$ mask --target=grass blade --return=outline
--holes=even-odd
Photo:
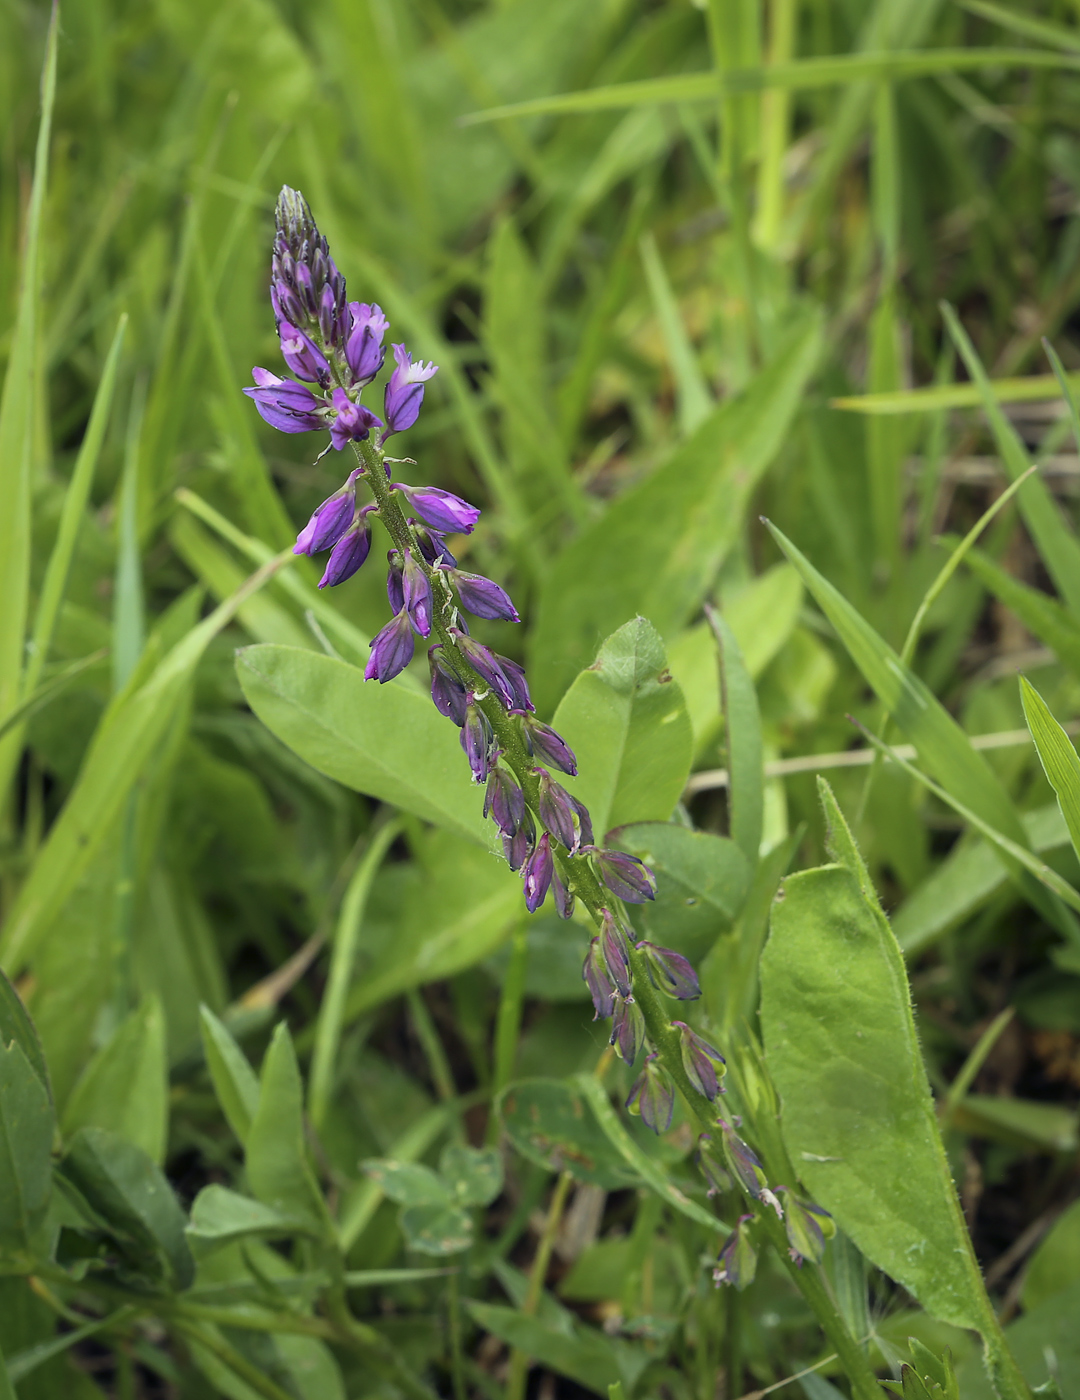
[[[69,684],[84,672],[101,662],[108,654],[107,649],[102,649],[72,663],[40,686],[0,723],[0,739],[14,728],[23,724],[66,689]]]
[[[675,386],[679,426],[683,436],[689,436],[708,416],[714,402],[698,363],[653,236],[650,232],[643,236],[640,243],[640,251],[653,304],[660,326]]]
[[[1047,778],[1055,792],[1075,850],[1080,854],[1080,761],[1072,742],[1035,688],[1022,675],[1019,679],[1025,717]]]
[[[836,397],[829,401],[830,407],[844,411],[872,415],[900,415],[918,412],[939,412],[945,410],[977,407],[983,403],[983,394],[978,386],[968,383],[926,386],[916,389]],[[1039,402],[1053,400],[1060,395],[1060,387],[1053,374],[986,380],[989,389],[996,403]],[[1080,389],[1080,375],[1066,375],[1066,382],[1074,389]]]

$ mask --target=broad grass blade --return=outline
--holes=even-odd
[[[1080,855],[1080,760],[1071,740],[1055,718],[1037,690],[1021,675],[1020,680],[1021,696],[1026,720],[1048,780],[1055,791],[1074,848]]]

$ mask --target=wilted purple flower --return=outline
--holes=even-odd
[[[382,366],[385,353],[382,342],[389,323],[382,310],[377,304],[353,302],[348,305],[350,328],[345,347],[346,360],[355,383],[367,383],[378,373]]]
[[[406,612],[402,610],[377,634],[370,644],[371,652],[364,674],[366,680],[377,679],[382,683],[390,681],[403,671],[412,659],[414,650],[413,632]]]
[[[506,676],[494,654],[485,646],[467,635],[457,628],[450,629],[458,648],[472,667],[490,687],[505,707],[509,708],[513,697]]]
[[[252,374],[257,387],[247,387],[242,391],[253,400],[260,415],[270,426],[287,433],[300,433],[325,427],[322,404],[307,386],[290,379],[283,379],[260,367],[253,367]]]
[[[431,692],[433,702],[440,713],[449,718],[460,728],[465,722],[467,703],[466,688],[442,658],[442,643],[429,648],[429,664],[431,672]]]
[[[553,781],[544,769],[539,771],[539,815],[542,823],[563,845],[570,853],[575,853],[580,843],[580,820],[578,809],[584,810],[561,785]]]
[[[468,759],[474,780],[477,784],[486,782],[490,769],[492,743],[493,737],[491,727],[485,715],[473,702],[473,698],[470,694],[467,705],[465,721],[460,733],[460,743]]]
[[[657,1134],[667,1130],[671,1125],[674,1103],[674,1088],[664,1069],[657,1062],[657,1053],[653,1052],[646,1057],[642,1072],[633,1084],[624,1106],[632,1113],[641,1115],[642,1121]]]
[[[283,319],[277,324],[282,355],[291,370],[301,378],[310,382],[329,383],[329,362],[321,351],[308,336],[287,320]]]
[[[821,1207],[801,1200],[786,1187],[779,1187],[786,1197],[785,1227],[790,1247],[790,1255],[794,1262],[801,1264],[805,1258],[820,1264],[824,1256],[826,1237],[835,1236],[836,1228],[832,1215]]]
[[[655,987],[673,997],[682,1000],[694,1000],[700,996],[700,985],[693,967],[685,957],[672,950],[656,946],[646,941],[641,941],[634,946],[644,954],[651,982]]]
[[[615,1048],[618,1055],[626,1063],[632,1065],[644,1040],[645,1030],[644,1019],[640,1008],[633,999],[616,995],[613,1018],[613,1028],[610,1042]]]
[[[733,1183],[728,1171],[722,1166],[713,1152],[714,1141],[710,1134],[701,1134],[698,1139],[697,1158],[698,1164],[708,1184],[707,1195],[711,1197],[718,1194],[722,1194],[732,1189]]]
[[[360,512],[355,522],[342,536],[335,545],[328,559],[324,574],[318,586],[322,588],[339,584],[354,575],[366,561],[371,545],[371,530],[367,519],[368,511]]]
[[[524,670],[517,662],[505,657],[496,655],[496,660],[506,679],[510,689],[512,702],[508,707],[510,713],[523,714],[534,710]]]
[[[496,583],[482,576],[450,568],[446,571],[459,593],[463,607],[475,616],[488,619],[519,622],[520,618],[508,594]]]
[[[720,1253],[712,1275],[715,1285],[729,1284],[741,1292],[752,1282],[756,1272],[757,1252],[750,1240],[748,1230],[754,1219],[749,1215],[742,1215]]]
[[[720,1080],[725,1072],[725,1060],[721,1053],[699,1036],[685,1022],[673,1021],[671,1026],[679,1032],[681,1054],[684,1069],[692,1085],[712,1102],[721,1091]],[[716,1065],[723,1067],[717,1071]]]
[[[560,918],[567,920],[572,916],[575,901],[574,896],[563,881],[556,865],[553,869],[552,884],[552,891],[557,912]]]
[[[359,473],[358,469],[351,473],[344,485],[316,508],[305,527],[299,534],[293,550],[295,554],[313,555],[333,547],[352,523],[355,510],[355,480]]]
[[[394,483],[393,489],[401,491],[409,502],[410,506],[426,523],[437,531],[446,532],[471,533],[481,514],[480,510],[452,493],[436,487],[414,487],[404,483]]]
[[[381,420],[365,406],[351,400],[345,390],[339,387],[334,389],[332,399],[338,415],[330,423],[331,440],[336,450],[343,450],[349,441],[367,439],[372,428],[381,426]]]
[[[413,626],[419,636],[428,637],[431,631],[432,605],[432,593],[430,581],[409,550],[404,552],[403,582],[403,601]]]
[[[484,805],[484,817],[491,815],[504,835],[512,839],[525,819],[525,795],[516,779],[507,767],[496,763],[492,768],[488,779]]]
[[[600,944],[600,936],[594,936],[591,941],[583,964],[582,975],[588,986],[594,1006],[594,1019],[606,1019],[614,1013],[615,986],[609,974]]]
[[[604,909],[602,913],[602,922],[600,938],[601,949],[608,973],[620,996],[624,998],[631,997],[632,977],[626,937],[608,910]]]
[[[733,1175],[752,1198],[759,1199],[763,1190],[768,1185],[762,1164],[754,1152],[735,1132],[731,1125],[720,1118],[717,1124],[721,1130],[725,1158]]]
[[[552,878],[554,866],[548,833],[543,832],[534,850],[524,863],[522,867],[525,901],[530,914],[534,912],[544,903]]]
[[[530,812],[526,807],[524,820],[513,837],[503,836],[503,845],[504,857],[512,871],[519,871],[534,849],[536,837],[535,825]]]
[[[572,776],[577,774],[576,758],[573,752],[557,732],[549,726],[528,716],[524,719],[523,734],[530,754],[562,772]]]
[[[424,383],[436,373],[438,367],[432,363],[424,364],[421,360],[413,365],[411,355],[403,344],[394,344],[393,349],[396,366],[385,389],[385,407],[387,430],[383,437],[408,429],[417,419],[424,396]],[[430,521],[439,528],[437,521]]]
[[[606,850],[594,850],[592,854],[599,875],[608,889],[626,902],[639,903],[654,899],[656,886],[655,878],[651,870],[639,859],[626,853]]]

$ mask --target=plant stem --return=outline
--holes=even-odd
[[[571,1173],[563,1172],[559,1177],[554,1190],[531,1270],[527,1292],[521,1310],[523,1316],[534,1316],[538,1309],[555,1239],[573,1178]],[[524,1400],[529,1356],[519,1350],[513,1350],[511,1357],[505,1400]]]

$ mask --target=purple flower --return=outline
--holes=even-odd
[[[332,397],[337,413],[330,426],[332,444],[338,450],[342,450],[349,441],[367,439],[373,427],[381,426],[381,420],[362,404],[354,403],[349,397],[345,390],[339,387],[334,389]]]
[[[653,985],[670,996],[682,1000],[694,1000],[700,996],[700,985],[696,974],[688,959],[672,950],[656,946],[646,941],[641,941],[634,946],[644,954],[650,979]]]
[[[549,726],[529,716],[524,719],[523,733],[527,747],[531,755],[566,774],[572,776],[577,774],[576,758],[573,752],[557,732]]]
[[[345,348],[345,356],[355,383],[368,383],[382,368],[385,353],[382,342],[389,323],[382,310],[377,304],[353,302],[348,304],[350,320],[350,329]]]
[[[366,680],[377,679],[382,683],[390,681],[402,672],[412,659],[414,650],[413,631],[407,614],[403,609],[377,634],[370,644],[371,652],[364,674]]]
[[[664,1069],[657,1063],[658,1055],[654,1052],[646,1057],[642,1072],[634,1083],[625,1104],[628,1111],[641,1116],[643,1122],[657,1134],[665,1131],[671,1126],[674,1104],[674,1088]]]
[[[487,647],[468,636],[455,627],[451,632],[459,650],[472,667],[493,691],[505,708],[510,708],[513,697],[507,678],[496,657]]]
[[[749,1227],[753,1220],[752,1215],[742,1215],[719,1254],[713,1273],[713,1280],[716,1285],[729,1284],[741,1292],[752,1282],[756,1272],[757,1252],[749,1239]]]
[[[535,826],[530,811],[526,808],[525,817],[514,837],[503,836],[503,846],[504,856],[510,868],[515,872],[520,870],[533,851],[536,837]]]
[[[732,1174],[752,1198],[760,1199],[763,1189],[767,1189],[767,1180],[760,1160],[753,1151],[734,1131],[730,1124],[720,1118],[717,1124],[721,1130],[725,1157]]]
[[[617,996],[615,1000],[612,1035],[610,1042],[615,1048],[618,1055],[625,1063],[632,1065],[644,1040],[645,1029],[643,1015],[637,1004],[633,999]]]
[[[322,588],[339,584],[354,575],[367,559],[371,544],[371,530],[367,520],[367,511],[362,511],[355,522],[342,536],[335,545],[329,557],[324,574],[318,586]]]
[[[591,821],[586,808],[560,785],[552,780],[542,768],[539,772],[539,813],[542,823],[564,846],[572,854],[576,853],[583,842],[592,841]]]
[[[523,668],[517,663],[508,658],[496,655],[496,659],[507,681],[511,692],[512,702],[508,708],[511,713],[522,714],[533,710],[529,689]]]
[[[557,912],[560,918],[567,920],[572,916],[575,902],[574,896],[563,881],[557,868],[553,868],[552,890]]]
[[[554,866],[548,833],[544,832],[522,867],[525,902],[530,913],[535,912],[544,902],[553,876]]]
[[[387,582],[387,595],[391,610],[395,614],[401,611],[404,607],[404,585],[403,580],[404,570],[401,552],[393,547],[387,554],[388,567]]]
[[[642,903],[655,897],[655,878],[647,866],[639,859],[631,855],[615,851],[593,850],[593,860],[602,881],[612,893],[627,902]]]
[[[620,996],[624,998],[630,998],[632,987],[632,977],[626,937],[608,910],[604,909],[602,913],[600,944],[607,972]]]
[[[420,361],[413,365],[411,355],[402,344],[394,344],[393,349],[396,365],[385,390],[385,408],[387,428],[384,438],[411,427],[417,419],[424,396],[424,383],[436,373],[438,367],[432,363],[426,364]],[[438,526],[438,522],[430,521]]]
[[[312,514],[308,523],[299,534],[293,550],[295,554],[313,555],[334,546],[352,523],[355,510],[355,478],[359,474],[358,470],[350,474],[343,487],[321,503]]]
[[[496,583],[482,576],[450,568],[446,570],[459,593],[463,607],[475,616],[488,619],[519,622],[520,618],[508,594]]]
[[[733,1184],[730,1175],[713,1154],[713,1138],[708,1134],[701,1134],[698,1139],[697,1162],[708,1184],[707,1195],[711,1197],[729,1191]]]
[[[430,581],[409,550],[405,550],[402,582],[404,604],[413,626],[418,634],[423,637],[429,636],[431,631],[432,595]]]
[[[468,759],[474,780],[477,784],[486,782],[490,769],[493,736],[490,724],[482,712],[473,702],[473,698],[470,694],[467,705],[465,721],[459,737],[461,745]]]
[[[394,483],[393,489],[401,491],[409,502],[410,506],[426,523],[437,531],[446,532],[471,533],[481,514],[480,510],[452,493],[435,487],[414,487],[404,483]]]
[[[315,430],[325,426],[322,403],[307,386],[290,379],[283,379],[258,366],[251,371],[257,387],[247,387],[242,391],[253,400],[260,415],[270,426],[287,433],[297,433]]]
[[[329,364],[325,357],[310,338],[287,320],[282,318],[278,324],[281,352],[290,369],[302,379],[312,382],[326,383],[329,379]]]
[[[442,658],[442,644],[437,644],[429,649],[429,663],[431,674],[431,692],[433,702],[440,713],[449,718],[460,728],[465,722],[467,703],[467,693],[465,687]]]
[[[409,522],[413,529],[423,558],[433,568],[442,564],[452,567],[457,563],[446,544],[444,537],[436,531],[431,531],[410,518]]]
[[[712,1046],[695,1033],[685,1022],[673,1021],[671,1026],[679,1032],[681,1054],[684,1069],[693,1087],[713,1102],[721,1091],[720,1080],[725,1072],[723,1067],[718,1072],[715,1065],[725,1066],[724,1057]]]
[[[524,794],[518,782],[509,769],[496,763],[492,768],[488,778],[484,806],[484,816],[492,816],[503,835],[512,838],[525,820],[525,803]]]
[[[596,935],[591,941],[583,964],[582,975],[589,989],[594,1007],[594,1019],[605,1019],[611,1016],[614,1010],[615,986],[608,972],[600,945],[600,938]]]

